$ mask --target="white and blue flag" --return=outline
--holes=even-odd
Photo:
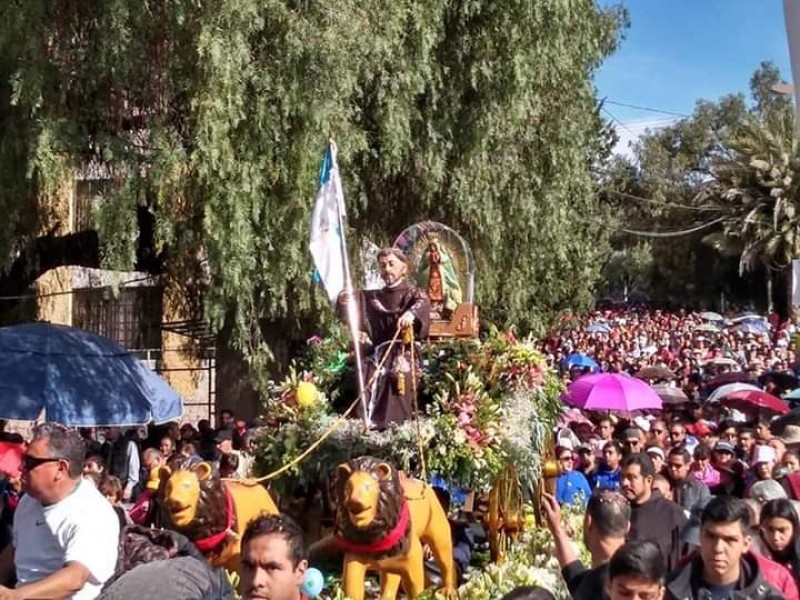
[[[341,224],[344,216],[344,197],[336,157],[336,146],[331,142],[325,150],[319,181],[319,186],[311,219],[310,250],[320,279],[325,287],[331,302],[335,302],[339,294],[345,287],[345,259],[343,253],[344,244],[342,238]]]

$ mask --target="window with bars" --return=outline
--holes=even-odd
[[[110,181],[106,179],[95,179],[93,180],[78,180],[75,185],[73,227],[73,232],[80,232],[94,229],[94,225],[93,212],[99,205],[109,189]]]
[[[162,299],[161,288],[156,286],[139,286],[122,289],[115,297],[108,288],[91,288],[74,290],[73,307],[73,326],[99,334],[114,340],[124,348],[131,350],[161,349],[161,329]]]

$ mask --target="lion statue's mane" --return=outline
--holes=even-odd
[[[184,535],[192,541],[203,539],[218,533],[226,529],[227,517],[227,504],[224,488],[218,472],[215,468],[212,475],[204,480],[199,480],[200,492],[194,520],[187,527],[179,528],[171,523],[168,510],[165,504],[165,483],[161,485],[158,494],[158,515],[154,522],[156,526],[175,530]],[[190,463],[175,463],[171,461],[170,466],[174,472],[178,470],[189,470]]]
[[[404,492],[397,469],[392,468],[391,478],[381,479],[375,466],[386,461],[370,456],[365,456],[350,460],[347,464],[351,470],[350,476],[337,478],[335,489],[336,493],[336,524],[337,534],[348,541],[360,544],[369,544],[383,538],[397,525],[402,508],[406,501]],[[351,476],[360,471],[366,471],[372,474],[379,483],[379,500],[375,520],[368,527],[359,528],[352,524],[344,498],[347,482]],[[407,553],[409,545],[410,520],[402,538],[392,549],[375,555],[376,559]]]

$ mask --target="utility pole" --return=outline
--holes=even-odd
[[[795,102],[794,103],[796,126],[800,129],[800,0],[784,0],[784,13],[789,49],[791,70],[793,79],[795,85],[793,90]]]

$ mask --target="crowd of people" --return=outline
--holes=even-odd
[[[222,410],[216,430],[201,419],[197,428],[187,423],[147,429],[132,428],[74,429],[47,422],[35,427],[27,444],[18,434],[0,432],[3,459],[0,500],[0,599],[59,598],[122,600],[156,597],[169,600],[234,599],[234,590],[225,572],[210,567],[202,554],[181,535],[170,531],[168,563],[142,561],[143,547],[135,548],[142,556],[123,556],[126,551],[120,534],[126,526],[149,524],[161,470],[210,460],[223,478],[244,478],[250,475],[252,440],[243,422],[236,420],[230,410]],[[300,528],[287,518],[265,517],[254,522],[243,538],[242,588],[248,598],[299,598],[299,583],[293,587],[298,595],[286,594],[285,584],[301,577],[309,558]],[[282,576],[285,580],[276,593],[266,591]]]
[[[572,598],[657,599],[800,598],[800,421],[791,414],[776,421],[769,413],[731,411],[705,400],[720,379],[755,382],[777,397],[797,386],[796,325],[752,316],[617,310],[566,320],[563,327],[542,342],[542,350],[569,383],[591,371],[635,374],[658,366],[657,379],[686,393],[686,403],[665,404],[663,411],[635,416],[568,412],[555,435],[555,457],[560,469],[552,490],[541,497],[542,518],[553,534],[555,553]],[[216,430],[207,421],[145,430],[113,428],[74,430],[50,423],[38,426],[20,454],[19,473],[7,473],[0,486],[0,598],[101,598],[108,600],[149,597],[180,600],[234,597],[234,589],[225,574],[211,567],[195,547],[176,533],[168,560],[148,562],[131,569],[132,557],[123,555],[119,534],[126,526],[148,523],[161,468],[210,460],[222,477],[243,478],[250,474],[253,444],[246,426],[229,411],[222,411]],[[241,592],[246,599],[299,600],[309,557],[301,529],[286,516],[253,520],[242,539]],[[592,564],[582,564],[561,513],[567,505],[584,513],[583,536]],[[547,590],[530,586],[508,593],[507,600],[553,598]],[[0,442],[19,444],[18,436],[0,432]],[[462,572],[470,568],[468,557],[458,563]]]
[[[683,390],[687,402],[664,405],[664,410],[647,415],[585,414],[571,410],[557,433],[555,455],[560,470],[552,493],[542,498],[544,518],[554,537],[557,558],[573,598],[727,599],[750,598],[798,598],[800,571],[800,418],[793,413],[778,419],[769,412],[731,410],[705,400],[720,382],[747,381],[778,397],[797,386],[798,361],[795,324],[750,315],[726,316],[707,313],[664,313],[657,311],[611,310],[571,319],[542,343],[543,350],[568,383],[592,371],[630,374],[655,373],[649,378]],[[561,514],[566,505],[584,511],[584,540],[591,556],[592,565],[581,564]]]
[[[687,312],[671,313],[659,311],[623,309],[598,311],[580,317],[574,316],[565,317],[564,327],[556,330],[542,342],[542,348],[552,365],[562,369],[565,378],[570,381],[592,367],[568,364],[571,356],[584,356],[590,359],[604,372],[634,374],[647,367],[659,365],[674,373],[675,383],[693,399],[700,399],[705,393],[704,383],[716,375],[733,371],[742,372],[754,380],[768,373],[783,373],[788,375],[777,382],[797,381],[798,362],[796,337],[800,330],[793,321],[782,321],[775,315],[763,318],[752,313],[721,315],[710,313]]]

